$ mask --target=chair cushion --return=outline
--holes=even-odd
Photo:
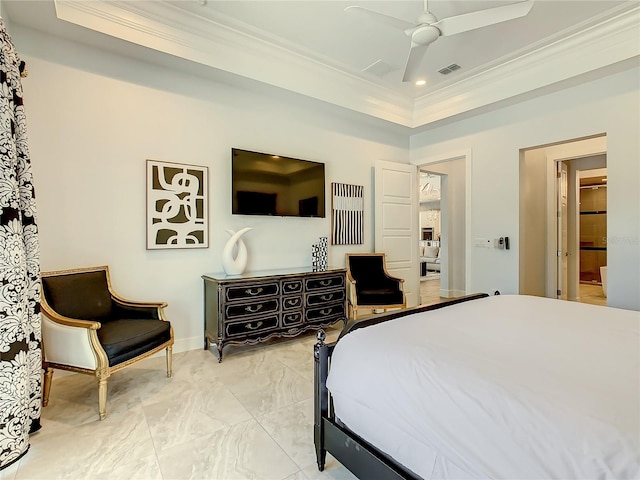
[[[358,306],[375,305],[397,305],[403,303],[403,292],[398,290],[388,289],[379,289],[377,290],[373,289],[371,290],[360,290],[358,293],[357,300]]]
[[[112,299],[107,285],[106,272],[103,270],[91,272],[82,272],[42,278],[42,286],[45,299],[54,311],[66,317],[87,320],[103,320],[111,315],[112,305]]]
[[[166,321],[150,319],[116,319],[103,324],[97,332],[98,337],[109,359],[109,366],[114,366],[124,362],[155,348],[170,340],[170,323]]]

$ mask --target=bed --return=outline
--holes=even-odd
[[[319,470],[323,470],[327,451],[361,479],[598,479],[640,479],[640,312],[527,296],[478,294],[440,304],[395,312],[348,324],[336,343],[326,344],[320,331],[315,349],[315,392],[314,439]]]

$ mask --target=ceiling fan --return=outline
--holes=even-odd
[[[528,0],[502,6],[450,17],[439,20],[428,10],[428,0],[424,0],[424,11],[418,18],[416,23],[410,22],[358,6],[345,7],[345,11],[361,14],[374,21],[403,31],[411,40],[411,46],[403,77],[403,82],[407,82],[413,79],[429,45],[442,36],[450,36],[525,16],[528,14],[533,5],[533,0]]]

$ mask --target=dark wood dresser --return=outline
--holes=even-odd
[[[224,273],[207,274],[202,276],[204,283],[205,311],[204,347],[208,350],[212,342],[216,345],[221,363],[223,347],[230,344],[251,345],[277,337],[292,337],[307,331],[324,328],[340,321],[347,322],[346,295],[346,269],[330,269],[315,272],[310,266],[297,269],[287,269],[251,272],[238,275],[228,275]]]

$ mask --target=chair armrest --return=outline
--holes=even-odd
[[[43,360],[47,363],[60,364],[83,369],[94,370],[99,367],[99,359],[100,353],[96,352],[97,336],[96,331],[101,326],[99,322],[69,319],[58,315],[52,316],[46,313],[42,316]]]
[[[165,302],[138,302],[125,299],[117,295],[112,292],[111,294],[116,315],[121,317],[141,319],[148,318],[146,319],[166,320],[164,312],[164,308],[169,305]]]
[[[399,283],[398,287],[400,291],[404,292],[404,285],[405,279],[391,276],[387,274],[388,278],[389,278]]]
[[[397,277],[392,276],[387,273],[386,272],[386,277],[391,280],[398,282],[402,284],[405,282],[405,279]]]
[[[41,306],[43,315],[47,317],[51,321],[60,325],[91,330],[98,330],[101,326],[100,321],[86,320],[66,317],[59,314],[52,310],[45,301],[42,301]]]
[[[352,305],[357,305],[356,286],[356,281],[351,275],[347,274],[347,279],[346,288],[347,298],[348,302]]]

